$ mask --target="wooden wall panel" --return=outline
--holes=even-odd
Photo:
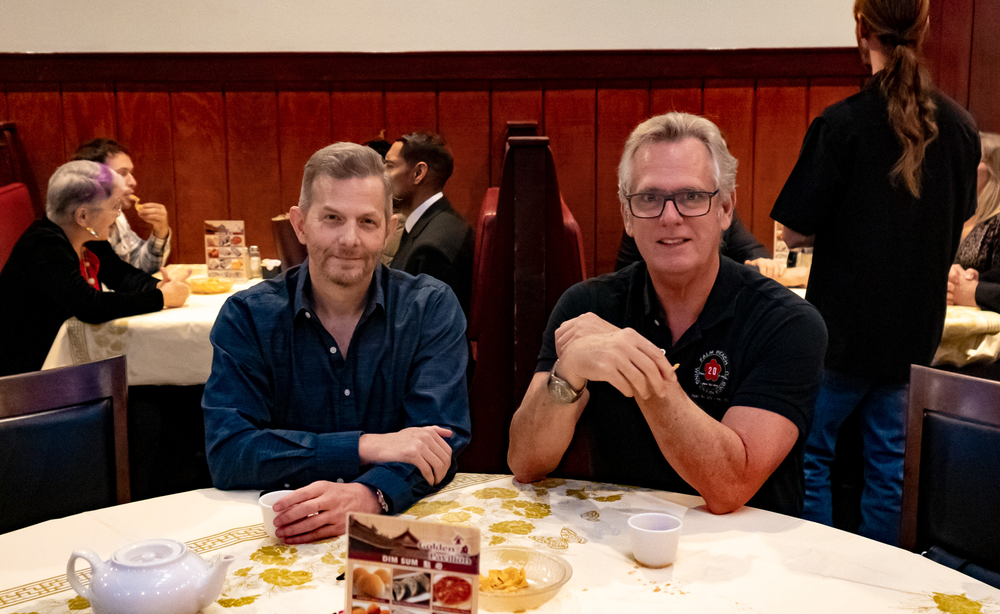
[[[703,98],[703,115],[718,125],[728,145],[730,152],[738,159],[737,184],[737,210],[741,218],[750,227],[753,217],[754,135],[754,81],[748,80],[706,80]],[[765,246],[770,246],[773,242],[770,238],[765,242],[762,237],[758,237]]]
[[[805,80],[792,80],[780,81],[760,80],[757,88],[755,144],[752,230],[759,240],[770,249],[773,244],[774,223],[770,216],[770,211],[797,159],[806,130],[808,116],[807,85]]]
[[[416,91],[385,91],[385,120],[386,138],[391,142],[403,135],[417,131],[437,132],[437,97],[434,84],[406,84],[408,88],[423,88]]]
[[[203,234],[203,221],[209,219],[230,219],[226,154],[225,106],[222,91],[178,91],[171,94],[173,147],[175,154],[175,174],[178,239],[174,247],[177,251],[176,263],[200,263],[205,261]]]
[[[384,94],[380,85],[378,90],[370,89],[354,91],[333,91],[330,95],[330,110],[332,125],[331,142],[343,141],[361,143],[377,139],[380,132],[385,129]]]
[[[232,218],[245,220],[248,245],[258,245],[263,257],[277,258],[270,219],[281,212],[281,191],[280,178],[277,93],[273,91],[228,91],[225,96],[225,105],[229,191],[229,214]]]
[[[511,121],[538,121],[540,135],[545,134],[542,86],[541,82],[516,82],[514,83],[494,83],[492,87],[491,102],[490,139],[490,154],[491,162],[490,185],[495,187],[499,185],[505,151],[507,123]]]
[[[968,106],[969,97],[971,50],[973,37],[974,13],[990,4],[995,4],[995,0],[975,2],[977,0],[932,0],[931,29],[928,42],[928,54],[932,55],[931,66],[937,65],[933,76],[939,87],[963,106]],[[996,32],[995,28],[990,35],[991,40],[996,38]]]
[[[828,107],[835,103],[845,99],[860,91],[860,82],[856,79],[812,79],[809,84],[808,103],[808,122],[810,123]]]
[[[324,91],[294,91],[292,92],[278,92],[279,162],[280,184],[280,212],[287,212],[289,208],[297,204],[300,194],[304,166],[313,153],[333,142],[331,116],[331,95]]]
[[[455,165],[453,174],[444,190],[452,204],[474,227],[484,194],[490,185],[490,96],[485,84],[475,89],[451,91],[441,91],[438,95],[438,131],[445,139],[454,157]]]
[[[1000,3],[996,0],[978,0],[975,4],[975,21],[972,41],[968,108],[978,123],[981,131],[1000,132],[1000,65],[1000,44],[996,41],[1000,30]]]
[[[113,84],[64,84],[62,95],[65,150],[65,159],[69,160],[83,142],[99,137],[117,139],[117,126],[115,93]]]
[[[703,84],[701,80],[654,80],[651,85],[650,102],[650,116],[658,115],[674,111],[696,114],[703,114]]]
[[[547,86],[544,96],[545,135],[549,137],[561,193],[581,228],[586,262],[586,275],[593,276],[595,269],[595,186],[596,82],[557,84],[553,87]]]
[[[625,140],[635,127],[649,116],[649,91],[646,84],[611,84],[597,91],[596,124],[596,186],[594,271],[597,275],[613,271],[620,243],[623,225],[618,194],[618,181],[617,170]]]
[[[171,240],[172,252],[169,261],[175,263],[181,262],[177,249],[179,232],[174,180],[174,163],[170,95],[165,91],[132,91],[128,88],[119,87],[116,95],[119,140],[130,152],[134,167],[133,176],[137,183],[135,192],[142,202],[160,203],[166,207],[172,236]],[[125,211],[133,230],[144,238],[149,236],[150,226],[139,220],[133,207]]]
[[[7,96],[9,119],[17,123],[19,135],[41,196],[45,198],[49,178],[58,167],[65,162],[64,125],[62,118],[62,102],[58,84],[42,84],[21,89],[9,86]]]
[[[6,89],[2,87],[2,84],[0,84],[0,121],[6,121],[9,117],[8,113],[7,100]]]

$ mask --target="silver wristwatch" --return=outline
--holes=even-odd
[[[559,362],[557,359],[549,375],[547,386],[549,394],[557,403],[564,404],[570,404],[576,402],[581,396],[586,388],[586,382],[579,390],[574,388],[568,381],[558,376],[556,372]]]

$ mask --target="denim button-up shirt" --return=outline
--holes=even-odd
[[[361,434],[395,432],[407,427],[437,425],[451,429],[452,466],[444,483],[456,472],[458,456],[470,441],[470,421],[465,373],[467,360],[466,323],[457,299],[447,285],[425,275],[414,277],[379,265],[375,271],[363,314],[354,332],[346,357],[320,321],[314,309],[307,261],[281,277],[261,283],[230,298],[221,311],[210,336],[214,351],[212,371],[203,395],[207,456],[214,484],[223,489],[265,489],[303,486],[318,480],[356,481],[381,490],[397,513],[433,490],[413,465],[401,462],[360,466],[358,446]]]

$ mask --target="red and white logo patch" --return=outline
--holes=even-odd
[[[729,378],[729,361],[725,353],[721,351],[708,351],[699,360],[699,365],[694,374],[695,383],[702,392],[716,396],[722,393],[725,388]]]

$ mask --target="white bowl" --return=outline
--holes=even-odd
[[[500,546],[482,549],[480,556],[480,573],[486,576],[491,569],[504,569],[509,567],[524,568],[529,587],[512,593],[479,591],[479,606],[486,611],[508,611],[519,612],[538,607],[550,600],[572,576],[572,568],[568,562],[561,557],[529,548],[512,546]]]

